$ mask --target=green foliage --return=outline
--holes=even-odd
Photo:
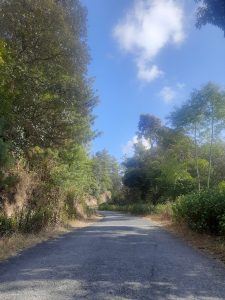
[[[151,149],[152,149],[154,145],[158,140],[158,134],[161,127],[161,120],[153,115],[147,114],[141,114],[140,117],[138,125],[138,136],[140,137],[144,137],[145,139],[150,141]]]
[[[180,108],[176,108],[171,114],[169,118],[173,128],[162,126],[160,120],[153,116],[147,115],[141,115],[138,127],[139,131],[139,136],[148,139],[152,144],[150,150],[139,146],[134,148],[134,156],[125,160],[123,182],[126,188],[124,204],[119,203],[111,209],[126,211],[132,210],[129,205],[134,206],[136,210],[146,214],[144,203],[154,205],[154,212],[171,218],[173,214],[177,220],[185,221],[193,230],[215,234],[225,234],[225,196],[224,192],[225,164],[223,133],[225,121],[225,91],[211,82],[199,89],[192,92],[191,96]],[[175,201],[174,205],[167,204],[167,200]]]
[[[176,198],[178,196],[188,194],[195,190],[195,182],[192,177],[187,177],[185,178],[179,179],[175,182],[174,189],[174,198]]]
[[[111,191],[112,195],[112,198],[116,198],[120,193],[122,186],[122,184],[120,172],[120,167],[115,158],[110,155],[106,150],[101,151],[97,152],[93,158],[93,170],[95,177],[99,183],[99,192],[102,193],[106,191]]]
[[[7,235],[11,234],[15,232],[30,233],[36,233],[44,229],[51,224],[54,225],[54,216],[53,211],[49,208],[43,207],[36,210],[31,210],[24,212],[23,212],[19,215],[13,217],[9,217],[2,215],[0,215],[0,236]]]
[[[10,161],[9,148],[8,144],[6,143],[0,138],[0,166],[3,167],[9,165]]]
[[[0,175],[0,189],[7,191],[9,191],[13,188],[15,187],[18,182],[19,181],[18,176],[14,175],[4,176],[4,175],[3,173],[1,177]]]
[[[12,217],[7,217],[3,215],[0,215],[0,236],[7,235],[11,234],[16,231],[17,227],[17,222],[16,218]]]
[[[92,91],[91,81],[86,76],[87,65],[89,58],[86,42],[86,13],[78,0],[68,1],[29,1],[11,0],[2,2],[0,6],[0,38],[3,44],[0,49],[4,62],[0,67],[0,78],[5,78],[1,81],[0,92],[3,96],[0,111],[0,117],[4,116],[8,128],[3,132],[4,139],[11,141],[15,151],[21,148],[26,154],[29,148],[37,146],[43,148],[52,147],[56,148],[68,145],[69,142],[75,141],[79,143],[89,141],[93,134],[90,128],[93,121],[92,110],[96,103],[96,99]]]
[[[205,181],[202,175],[200,167],[199,153],[203,145],[207,145],[208,153],[207,157],[208,165],[206,185],[208,189],[210,186],[213,169],[215,145],[215,141],[218,140],[224,127],[225,113],[225,92],[216,85],[211,83],[208,83],[199,90],[194,90],[190,99],[185,102],[182,106],[171,113],[170,118],[172,125],[178,129],[182,129],[191,136],[193,136],[195,148],[194,153],[195,166],[198,183],[198,190],[200,191],[201,187],[201,183]]]
[[[159,204],[155,205],[155,206],[150,203],[137,202],[135,203],[127,203],[125,204],[121,202],[116,204],[114,202],[112,203],[103,203],[99,205],[99,210],[106,211],[116,211],[134,214],[137,215],[145,215],[158,214],[162,217],[166,219],[171,219],[173,216],[172,202],[167,202],[163,204]]]
[[[218,188],[219,192],[221,193],[225,192],[225,181],[221,181],[220,183],[219,181]]]
[[[25,233],[36,233],[44,229],[50,225],[54,225],[54,214],[51,208],[47,207],[41,207],[41,208],[34,210],[28,210],[28,212],[22,213],[18,219],[18,231]]]
[[[197,0],[195,1],[200,3],[200,4],[197,10],[197,17],[196,24],[197,28],[200,28],[208,23],[217,26],[223,30],[225,36],[225,5],[224,0]]]
[[[135,149],[134,157],[128,159],[122,164],[125,166],[125,170],[123,180],[124,185],[131,191],[127,193],[130,201],[140,201],[151,202],[156,205],[162,197],[174,199],[180,195],[192,191],[195,185],[195,181],[190,172],[190,160],[192,148],[191,139],[182,132],[162,126],[157,129],[158,143],[154,145],[154,149],[147,149],[140,151]],[[135,197],[131,196],[135,193]]]
[[[171,202],[167,202],[162,204],[157,204],[154,208],[154,214],[157,214],[163,217],[164,218],[171,219],[173,217],[173,213],[172,204]]]
[[[108,203],[104,203],[99,206],[99,210],[105,211],[103,210],[126,212],[137,215],[146,215],[151,214],[154,210],[154,208],[152,204],[146,203],[140,203],[136,202],[138,203],[127,204],[123,205],[119,204]]]
[[[4,130],[5,130],[6,126],[5,122],[4,117],[0,118],[0,168],[6,168],[12,165],[13,161],[12,154],[11,156],[10,149],[10,142],[7,142],[2,138]]]
[[[191,229],[201,232],[206,232],[214,234],[225,234],[224,228],[225,204],[225,196],[224,192],[220,192],[217,190],[211,190],[209,191],[203,191],[199,194],[200,193],[193,193],[188,195],[180,196],[176,201],[173,206],[174,217],[178,220],[183,220],[189,225]]]
[[[110,190],[117,198],[122,187],[119,166],[114,158],[105,151],[99,152],[92,159],[88,152],[89,143],[97,134],[91,130],[94,119],[92,111],[97,103],[97,99],[92,88],[93,83],[87,74],[88,64],[90,59],[86,39],[86,10],[79,0],[41,0],[37,1],[25,0],[8,0],[0,2],[0,96],[1,100],[0,113],[0,181],[1,199],[0,208],[7,215],[7,205],[18,221],[11,231],[11,218],[4,217],[3,232],[10,232],[15,229],[24,232],[36,232],[50,225],[54,225],[63,219],[76,217],[80,214],[89,215],[91,211],[86,204],[87,200],[97,198],[103,193]],[[23,212],[15,211],[19,200],[18,207],[23,207]],[[78,206],[82,207],[78,213]]]
[[[77,193],[77,191],[73,188],[69,190],[68,189],[64,202],[64,210],[68,219],[74,219],[78,217],[80,217],[77,208],[77,206],[82,204],[82,207],[85,211],[86,213],[87,209],[87,206],[85,205],[85,201],[82,202],[82,195]]]

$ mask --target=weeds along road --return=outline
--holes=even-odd
[[[27,299],[31,300],[36,299],[46,300],[69,299],[157,299],[225,299],[225,268],[219,263],[204,256],[180,240],[144,219],[116,213],[104,212],[104,218],[100,221],[89,227],[74,231],[56,239],[45,242],[25,251],[20,255],[0,264],[0,300],[10,300],[17,299],[22,300]]]

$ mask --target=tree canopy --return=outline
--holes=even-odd
[[[84,142],[88,141],[92,135],[90,127],[93,121],[92,110],[96,103],[96,98],[92,90],[91,83],[86,74],[89,57],[86,42],[86,12],[77,0],[69,1],[42,1],[18,0],[14,1],[3,1],[0,7],[0,35],[2,54],[1,73],[4,78],[1,82],[1,90],[4,94],[0,113],[8,126],[4,133],[4,138],[12,140],[16,147],[27,149],[32,146],[49,147],[56,147],[64,145],[71,141]]]
[[[0,215],[13,218],[14,230],[31,231],[39,230],[50,223],[56,223],[68,218],[77,217],[83,210],[83,216],[89,212],[87,202],[94,199],[96,205],[101,194],[107,191],[115,191],[119,193],[121,188],[120,171],[116,160],[105,151],[97,153],[93,158],[89,152],[89,144],[96,134],[91,128],[94,121],[93,109],[96,105],[98,100],[93,90],[93,80],[89,78],[87,70],[90,59],[87,43],[86,31],[86,10],[79,0],[5,0],[0,2],[0,157]]]
[[[219,27],[223,31],[225,36],[225,4],[224,0],[196,0],[196,2],[200,4],[199,5],[197,11],[197,16],[196,25],[199,29],[200,28],[208,23]]]
[[[136,202],[140,201],[156,203],[168,199],[173,200],[180,195],[187,194],[194,191],[200,191],[220,184],[224,179],[222,169],[218,162],[224,159],[224,150],[223,134],[225,126],[225,96],[224,91],[218,86],[212,83],[208,83],[200,89],[196,89],[191,93],[190,98],[179,107],[175,108],[168,118],[172,126],[168,127],[162,124],[158,118],[148,114],[140,116],[140,120],[138,126],[140,136],[152,140],[153,146],[149,149],[137,147],[134,148],[135,152],[133,157],[127,158],[123,164],[125,169],[123,181],[128,193],[127,200]]]

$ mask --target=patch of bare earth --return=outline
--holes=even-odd
[[[225,264],[225,240],[223,237],[219,237],[206,234],[202,234],[194,232],[184,224],[180,223],[175,223],[171,218],[159,215],[153,215],[145,217],[155,223],[158,226],[160,226],[179,237],[187,242],[191,245],[198,249],[202,252],[212,257],[221,261]]]
[[[29,248],[33,246],[49,239],[54,238],[60,235],[64,234],[73,230],[85,227],[91,225],[92,223],[101,219],[101,215],[95,215],[85,220],[75,220],[67,222],[64,226],[59,226],[55,228],[49,228],[37,234],[26,234],[16,233],[10,236],[6,236],[0,239],[0,261],[1,261],[17,254],[24,249]]]

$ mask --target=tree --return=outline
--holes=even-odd
[[[187,100],[181,107],[176,109],[170,114],[169,118],[171,122],[174,127],[180,129],[178,130],[183,130],[190,134],[194,136],[195,154],[195,165],[197,177],[198,185],[198,191],[202,190],[201,189],[201,179],[199,170],[198,159],[199,159],[198,154],[198,136],[201,136],[201,128],[204,127],[203,120],[203,114],[201,105],[199,105],[198,96],[198,90],[197,92],[196,90],[192,92],[190,99]]]
[[[196,24],[197,28],[200,28],[208,23],[217,26],[223,30],[225,36],[225,4],[224,0],[197,0],[195,1],[200,3],[200,4],[197,10],[197,19]]]
[[[204,106],[204,114],[206,121],[209,125],[210,131],[210,139],[209,162],[208,175],[207,184],[208,189],[210,186],[211,173],[212,165],[212,160],[213,144],[215,141],[215,137],[218,136],[224,127],[225,113],[225,93],[217,86],[211,83],[209,83],[199,91],[199,97],[201,100]]]
[[[4,92],[4,96],[1,100],[0,116],[4,116],[9,128],[4,131],[3,139],[12,140],[15,149],[22,149],[26,154],[30,147],[38,146],[46,148],[64,146],[71,142],[87,142],[93,135],[90,128],[93,121],[92,110],[96,103],[96,99],[92,90],[92,85],[86,74],[89,57],[86,42],[86,12],[78,0],[55,1],[49,0],[40,0],[36,1],[26,0],[7,0],[0,3],[0,39],[4,45],[3,53],[4,57],[0,67],[0,77],[5,78],[1,83],[1,90],[0,94]]]
[[[57,222],[59,215],[64,215],[65,206],[67,214],[76,215],[76,209],[75,204],[83,202],[83,208],[89,195],[97,196],[99,191],[99,184],[94,172],[94,163],[87,152],[87,145],[95,134],[91,128],[94,118],[92,112],[97,100],[92,89],[92,80],[88,77],[87,68],[89,61],[89,54],[86,38],[86,10],[79,0],[5,0],[0,2],[0,152],[0,183],[1,195],[0,212],[7,214],[6,210],[2,211],[2,207],[6,207],[5,203],[13,203],[14,207],[20,207],[24,206],[22,211],[15,211],[15,217],[22,213],[21,220],[25,219],[25,225],[29,223],[31,230],[36,223],[38,228],[46,223],[45,216],[50,221]],[[21,189],[25,191],[21,198],[16,195]],[[17,206],[17,199],[21,199],[21,203]],[[23,177],[26,182],[23,187]],[[15,161],[16,166],[11,165]]]
[[[147,114],[141,114],[140,117],[138,125],[138,136],[139,138],[143,137],[150,142],[151,149],[153,149],[154,144],[157,142],[158,138],[158,134],[159,130],[161,127],[161,120],[153,115]]]
[[[112,195],[113,196],[118,194],[122,187],[122,184],[119,165],[114,157],[109,154],[107,150],[103,150],[98,152],[97,152],[93,158],[94,167],[94,171],[95,177],[98,181],[100,188],[100,193],[106,192],[107,191],[111,191]]]
[[[198,152],[198,144],[203,144],[205,138],[209,143],[209,155],[208,159],[209,163],[208,168],[208,172],[207,187],[209,188],[210,184],[212,165],[212,157],[213,145],[216,136],[217,138],[221,132],[221,131],[224,126],[225,114],[225,96],[224,92],[219,87],[211,83],[209,83],[199,90],[195,90],[191,95],[191,97],[187,102],[178,109],[171,113],[170,118],[172,125],[178,128],[182,128],[186,130],[190,134],[194,136],[195,150],[195,155],[196,169],[198,181],[198,186],[199,192],[201,187],[200,180],[200,176],[198,163],[199,159]]]

